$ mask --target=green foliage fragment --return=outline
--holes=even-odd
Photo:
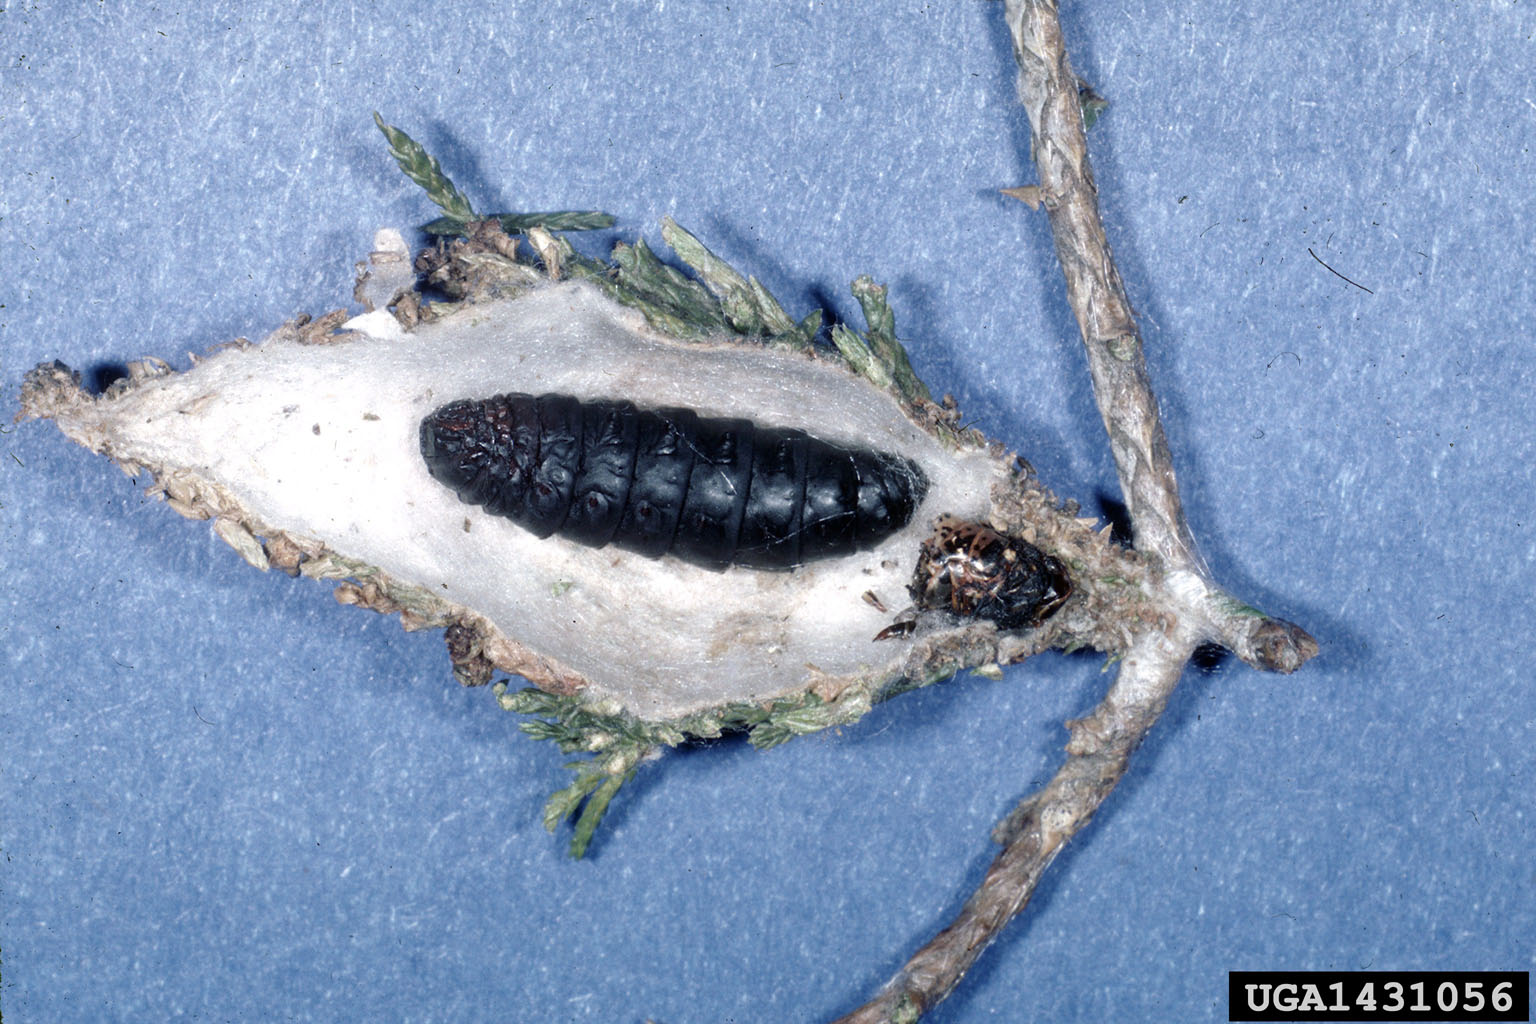
[[[695,280],[658,259],[643,240],[614,246],[611,265],[578,255],[563,238],[555,237],[558,269],[546,268],[559,275],[591,280],[618,301],[639,310],[654,327],[679,338],[693,338],[728,330],[744,336],[765,338],[772,345],[811,351],[823,323],[822,311],[814,310],[797,324],[759,281],[741,274],[668,217],[661,226],[664,239],[701,280]],[[851,286],[868,323],[866,335],[839,324],[832,329],[832,341],[851,368],[877,386],[911,403],[927,401],[931,394],[912,369],[907,353],[897,338],[885,287],[862,275]],[[374,117],[400,167],[446,214],[423,227],[435,235],[463,235],[478,218],[467,198],[442,171],[439,162],[405,132],[386,124],[376,112]],[[614,218],[598,211],[560,211],[543,213],[493,215],[507,234],[525,234],[538,227],[550,232],[610,228]]]
[[[531,688],[508,694],[505,682],[497,684],[495,691],[502,708],[536,717],[520,724],[520,729],[536,739],[554,741],[564,753],[596,753],[596,757],[569,762],[567,767],[577,774],[572,783],[550,795],[543,812],[543,827],[552,832],[567,818],[575,819],[569,854],[577,859],[583,856],[609,804],[623,784],[634,777],[635,767],[659,745],[676,745],[685,737],[664,726],[652,727],[624,713],[586,704],[576,698],[561,697]]]
[[[449,236],[464,235],[469,222],[495,218],[508,234],[524,234],[532,227],[542,227],[550,231],[571,231],[605,229],[615,224],[613,216],[597,211],[564,211],[518,214],[490,214],[483,218],[476,215],[468,199],[446,175],[437,160],[405,132],[385,123],[378,113],[373,112],[375,123],[387,139],[396,162],[407,176],[426,191],[430,199],[442,209],[445,215],[424,225],[422,230],[431,235]]]
[[[922,1018],[924,1011],[921,1003],[911,993],[904,995],[891,1012],[889,1020],[893,1024],[916,1024]]]
[[[746,732],[750,743],[760,749],[771,748],[798,736],[857,720],[871,708],[869,696],[856,691],[830,702],[810,692],[765,703],[742,703],[668,722],[644,722],[613,705],[593,704],[573,696],[559,696],[529,687],[512,693],[503,681],[493,688],[502,709],[530,716],[519,728],[535,739],[555,742],[564,753],[593,755],[567,763],[576,776],[573,782],[550,796],[544,809],[543,823],[552,832],[565,820],[575,818],[571,856],[582,857],[604,812],[623,784],[634,777],[636,767],[662,747],[674,747],[692,740],[716,739],[727,732]]]
[[[543,813],[543,825],[547,831],[553,833],[560,823],[576,812],[583,800],[603,781],[604,777],[600,772],[588,771],[578,775],[577,779],[569,786],[557,791],[548,798]],[[573,762],[567,766],[579,769],[595,766],[595,762]]]
[[[583,856],[610,802],[620,787],[634,777],[635,771],[631,769],[621,775],[608,775],[587,800],[576,821],[569,849],[571,857],[579,859]]]
[[[615,219],[612,215],[599,211],[559,211],[523,214],[495,214],[503,229],[510,234],[526,233],[531,227],[542,227],[549,231],[581,231],[606,229],[613,226]]]
[[[572,762],[566,766],[577,772],[577,778],[571,785],[553,794],[547,802],[543,814],[543,825],[552,834],[563,821],[572,816],[576,818],[569,848],[570,856],[579,860],[584,855],[601,820],[614,796],[622,786],[633,778],[635,773],[632,767],[615,773],[608,771],[607,762],[588,761]]]
[[[789,316],[777,301],[755,277],[748,277],[748,284],[763,324],[763,333],[770,337],[782,337],[793,335],[797,330],[798,326]],[[819,326],[821,311],[817,310],[815,314]]]
[[[746,336],[787,337],[798,341],[797,326],[773,296],[754,278],[746,278],[702,244],[697,238],[668,217],[663,220],[662,237],[682,261],[698,274],[706,287],[719,303],[725,319],[733,330]]]
[[[1135,334],[1125,333],[1110,338],[1105,341],[1105,345],[1109,352],[1114,358],[1123,362],[1130,362],[1136,357],[1139,343]]]
[[[1100,116],[1109,107],[1109,101],[1102,97],[1085,80],[1078,78],[1078,99],[1085,130],[1091,130]]]
[[[911,404],[930,400],[930,392],[913,369],[905,349],[895,337],[894,315],[886,299],[886,288],[866,275],[858,278],[851,284],[851,291],[860,303],[869,330],[863,335],[843,325],[835,325],[832,331],[832,341],[853,370],[881,389],[890,391]]]
[[[1266,614],[1242,601],[1228,595],[1221,595],[1218,599],[1221,612],[1226,615],[1239,616],[1255,618],[1267,618]]]
[[[894,382],[888,368],[874,354],[864,336],[841,324],[833,325],[831,333],[832,341],[852,369],[881,389],[889,390]]]
[[[893,357],[906,358],[896,340],[894,314],[887,301],[885,287],[876,283],[867,275],[862,275],[853,281],[850,289],[859,302],[867,324],[871,347],[879,351],[883,358],[893,362]]]
[[[445,211],[445,219],[464,225],[476,218],[467,198],[443,172],[438,161],[404,131],[386,124],[376,111],[373,115],[376,124],[388,141],[393,156],[403,172],[414,182],[426,191],[430,199]]]
[[[607,229],[616,222],[611,215],[598,211],[556,211],[550,212],[519,214],[491,214],[482,219],[495,219],[499,221],[503,230],[510,235],[526,234],[533,227],[541,227],[549,231],[577,231]],[[445,216],[423,225],[422,230],[431,235],[459,235],[464,233],[465,222],[452,217]]]
[[[805,702],[798,707],[790,707],[772,714],[761,723],[751,729],[748,740],[758,749],[770,749],[798,736],[813,733],[827,727],[824,702],[814,694],[807,694]]]
[[[887,289],[863,274],[852,283],[851,290],[859,302],[868,326],[868,348],[880,362],[891,379],[898,393],[909,401],[928,401],[930,392],[912,368],[907,352],[897,339],[895,333],[894,315],[887,301]]]
[[[719,303],[706,288],[677,269],[661,262],[641,238],[632,245],[617,244],[612,253],[617,270],[611,294],[620,301],[638,308],[655,327],[680,337],[689,337],[726,330],[727,321]]]
[[[811,350],[823,322],[823,312],[819,308],[813,310],[789,331],[773,340],[773,343],[796,349]]]

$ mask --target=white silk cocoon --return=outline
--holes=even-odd
[[[668,339],[588,284],[544,284],[517,298],[468,307],[406,333],[382,310],[357,319],[328,344],[302,344],[288,337],[218,352],[184,373],[147,378],[111,398],[81,401],[52,413],[70,436],[123,462],[211,485],[238,504],[244,521],[374,568],[483,619],[515,645],[643,719],[667,719],[717,706],[796,693],[823,680],[894,675],[912,641],[873,638],[905,605],[919,545],[940,513],[985,520],[1001,462],[981,449],[951,450],[909,419],[894,399],[832,361],[738,341],[691,343]],[[718,573],[668,557],[649,559],[613,547],[589,548],[558,537],[539,540],[514,523],[467,505],[428,475],[418,447],[421,419],[446,402],[515,391],[627,400],[643,407],[688,406],[707,416],[747,417],[761,424],[795,427],[829,441],[899,453],[917,462],[930,479],[927,497],[910,524],[873,550],[780,572],[733,568]],[[888,606],[883,613],[864,597],[869,592]]]

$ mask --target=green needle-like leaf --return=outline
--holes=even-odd
[[[865,274],[852,283],[851,290],[859,302],[868,326],[869,348],[883,366],[900,395],[910,401],[927,401],[930,397],[929,390],[912,368],[907,352],[896,338],[893,313],[886,298],[886,288]]]
[[[510,234],[521,234],[534,227],[542,227],[549,231],[574,231],[599,230],[612,227],[616,220],[612,215],[598,211],[560,211],[522,214],[498,214],[490,215],[499,220],[504,231]]]
[[[608,776],[588,799],[577,820],[569,849],[571,857],[579,859],[584,855],[595,831],[606,811],[610,802],[619,789],[635,775],[632,769],[622,775]]]
[[[561,822],[573,814],[584,799],[603,782],[606,776],[595,769],[593,761],[582,762],[573,762],[568,766],[578,769],[578,776],[570,785],[552,794],[546,802],[542,821],[546,830],[553,833]]]
[[[719,302],[727,320],[733,329],[745,335],[768,333],[767,323],[749,281],[669,217],[662,220],[662,237],[682,260],[698,274],[708,289]]]
[[[424,189],[432,201],[444,210],[447,219],[462,225],[476,218],[467,198],[443,172],[438,161],[418,143],[403,131],[385,123],[376,111],[373,115],[376,124],[387,139],[393,156],[401,169],[410,179]]]
[[[495,219],[499,221],[504,231],[511,235],[520,235],[535,227],[542,227],[549,231],[575,231],[604,229],[612,226],[616,221],[611,215],[598,211],[559,211],[551,212],[520,214],[491,214],[482,219]],[[453,216],[444,216],[421,226],[426,234],[447,236],[462,234],[465,221]]]

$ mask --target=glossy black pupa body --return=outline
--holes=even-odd
[[[626,401],[580,400],[568,395],[511,393],[486,399],[455,401],[436,410],[421,422],[421,451],[431,474],[466,501],[508,518],[542,538],[555,535],[595,547],[611,544],[652,558],[668,554],[711,568],[789,569],[802,563],[870,549],[909,523],[928,490],[928,480],[917,464],[899,455],[833,444],[796,429],[758,425],[751,420],[707,417],[685,408],[641,409]]]

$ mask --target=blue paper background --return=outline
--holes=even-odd
[[[1065,14],[1075,65],[1113,104],[1090,138],[1109,234],[1139,312],[1192,527],[1214,574],[1240,596],[1314,631],[1323,655],[1292,678],[1258,674],[1231,660],[1191,671],[1126,781],[1053,868],[1035,901],[932,1020],[1225,1020],[1228,969],[1530,969],[1536,930],[1531,639],[1536,550],[1529,345],[1533,310],[1533,10],[1514,3],[1125,3],[1074,4]],[[1097,655],[1040,657],[993,683],[969,675],[882,706],[859,725],[759,754],[737,740],[667,758],[620,796],[588,860],[574,864],[537,823],[543,796],[564,781],[559,752],[525,738],[485,692],[453,684],[440,639],[334,603],[324,587],[251,571],[203,525],[184,522],[99,458],[30,423],[0,437],[0,853],[0,1008],[9,1020],[268,1020],[813,1021],[851,1010],[955,912],[990,860],[989,826],[1060,763],[1064,719],[1089,709],[1109,680]],[[421,139],[483,209],[603,208],[660,249],[658,218],[669,213],[802,315],[817,301],[860,324],[845,283],[865,271],[885,282],[919,372],[981,427],[1025,453],[1055,490],[1094,509],[1117,488],[1044,219],[995,191],[1034,180],[999,3],[544,3],[510,4],[7,5],[0,18],[0,414],[8,423],[22,373],[53,357],[90,372],[152,354],[186,366],[185,352],[342,305],[376,226],[422,224],[435,211],[390,162],[371,109]]]

